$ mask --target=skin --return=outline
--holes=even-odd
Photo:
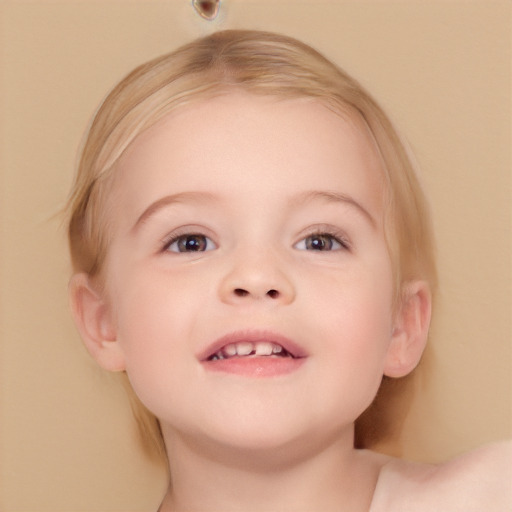
[[[430,297],[427,285],[420,280],[407,284],[407,298],[398,312],[392,311],[393,287],[391,264],[384,237],[382,164],[361,120],[339,116],[315,100],[260,97],[238,92],[184,106],[165,117],[135,140],[118,162],[112,200],[112,238],[105,266],[106,281],[101,287],[82,273],[74,277],[70,286],[74,314],[85,343],[100,365],[111,371],[126,371],[139,398],[159,418],[171,463],[172,484],[162,504],[161,511],[275,510],[312,511],[396,510],[385,502],[397,481],[384,477],[391,467],[408,476],[411,469],[391,466],[389,457],[353,449],[353,422],[373,400],[383,374],[399,378],[414,369],[424,348],[430,316]],[[293,371],[262,377],[249,372],[214,371],[201,359],[219,338],[235,333],[237,339],[247,336],[286,337],[302,352],[301,364]]]

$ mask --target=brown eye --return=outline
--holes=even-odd
[[[188,252],[203,252],[214,248],[213,242],[205,236],[200,234],[185,234],[187,235],[182,235],[172,240],[167,246],[167,251],[183,253]]]
[[[330,235],[315,235],[309,237],[305,239],[306,248],[309,250],[325,251],[332,250],[333,246],[336,243]]]
[[[347,244],[335,236],[327,233],[321,233],[312,235],[305,238],[295,245],[295,248],[300,250],[317,251],[334,251],[348,248]]]

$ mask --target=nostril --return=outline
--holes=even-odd
[[[240,288],[237,288],[233,290],[233,292],[237,297],[245,297],[251,294],[250,293],[250,292],[244,289]],[[275,299],[279,298],[280,294],[281,293],[277,290],[273,289],[266,291],[267,296],[273,299]]]

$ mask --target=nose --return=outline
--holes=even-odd
[[[246,303],[251,300],[263,300],[271,303],[290,304],[295,298],[295,288],[289,275],[283,271],[283,262],[277,262],[277,258],[268,253],[254,257],[241,256],[233,263],[220,284],[219,292],[222,301],[226,303]]]

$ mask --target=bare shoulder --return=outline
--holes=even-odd
[[[393,459],[383,466],[376,489],[371,512],[428,512],[441,510],[448,512],[512,512],[512,441],[506,441],[485,446],[438,465],[421,464]]]
[[[488,445],[462,455],[437,467],[431,478],[433,484],[442,491],[445,497],[453,503],[454,510],[485,510],[489,512],[512,511],[512,442],[508,441]],[[459,508],[454,508],[458,504]]]

